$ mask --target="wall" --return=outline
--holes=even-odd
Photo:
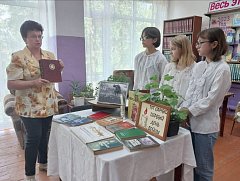
[[[186,0],[182,1],[178,1],[172,0],[168,2],[170,3],[169,4],[168,19],[172,19],[191,16],[197,15],[195,16],[201,16],[202,18],[202,29],[208,28],[209,26],[209,19],[208,17],[204,15],[208,10],[209,2],[212,2],[213,0],[194,1],[188,1]]]
[[[68,100],[70,91],[70,87],[69,85],[71,80],[77,80],[84,84],[85,84],[86,78],[85,52],[84,26],[84,5],[83,1],[65,1],[55,0],[56,24],[56,35],[57,55],[58,59],[62,59],[64,63],[64,69],[62,74],[63,82],[59,84],[59,89],[60,93],[64,96],[64,98]]]

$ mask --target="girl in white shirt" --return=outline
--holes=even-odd
[[[192,75],[192,70],[195,64],[195,60],[196,58],[194,54],[193,55],[192,46],[190,40],[184,35],[179,35],[171,39],[170,46],[172,57],[172,62],[167,64],[164,70],[163,77],[167,74],[168,74],[175,77],[171,80],[166,82],[164,79],[161,80],[160,85],[165,84],[171,85],[178,94],[182,96],[182,98],[185,98],[186,92],[189,85],[189,82]],[[180,99],[178,105],[180,105],[183,100],[184,99]]]
[[[158,50],[156,48],[160,46],[160,32],[157,28],[153,27],[146,27],[142,32],[141,38],[140,39],[142,42],[143,47],[147,48],[146,49],[145,51],[140,53],[135,57],[134,64],[134,85],[133,89],[135,90],[139,89],[140,90],[144,90],[147,83],[150,83],[150,79],[153,75],[157,75],[157,76],[160,82],[166,63],[167,64],[168,63],[166,59],[162,53]]]
[[[206,57],[206,61],[201,61],[194,66],[192,79],[191,80],[186,95],[186,100],[183,104],[184,108],[188,113],[190,120],[190,125],[197,166],[194,171],[194,181],[213,181],[214,161],[213,148],[218,135],[220,124],[219,109],[223,101],[225,95],[228,91],[231,85],[230,69],[226,62],[220,57],[225,54],[227,50],[227,44],[223,30],[219,28],[211,28],[206,30],[201,31],[198,36],[198,40],[196,46],[200,56]]]

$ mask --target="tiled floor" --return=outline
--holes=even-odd
[[[232,124],[232,120],[227,118],[225,126],[224,137],[220,137],[216,143],[215,152],[215,170],[214,181],[239,181],[240,175],[240,123],[236,123],[233,133],[233,135],[230,135],[230,131]],[[1,121],[0,124],[0,181],[24,181],[24,153],[21,149],[19,145],[14,131],[12,128],[3,130],[1,127]],[[39,181],[59,181],[59,179],[55,177],[47,177],[45,172],[37,172],[37,177]]]

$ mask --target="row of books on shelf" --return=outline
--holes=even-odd
[[[240,81],[240,64],[229,64],[231,72],[231,80],[234,81]]]
[[[81,117],[72,113],[66,114],[53,120],[53,121],[67,125],[72,126],[70,129],[74,135],[76,135],[82,142],[86,144],[89,149],[92,150],[95,155],[100,154],[106,153],[123,149],[123,145],[131,151],[139,150],[145,148],[149,148],[161,145],[156,141],[152,137],[147,135],[144,131],[136,127],[131,123],[123,120],[118,117],[112,116],[111,114],[104,112],[97,112],[85,118],[92,121],[85,122],[82,124],[76,124],[68,123],[68,119],[70,123],[74,120],[84,119]]]
[[[171,39],[175,36],[166,36],[168,37],[163,37],[163,49],[170,49],[170,45]],[[190,41],[191,43],[192,41],[192,35],[186,35],[187,37]]]
[[[192,32],[193,28],[193,19],[191,18],[187,19],[185,19],[173,21],[165,21],[164,24],[164,34],[182,33],[185,32]]]

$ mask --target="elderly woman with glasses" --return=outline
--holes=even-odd
[[[141,90],[145,89],[145,85],[150,82],[150,77],[154,76],[152,75],[157,75],[158,79],[158,81],[160,81],[165,67],[168,62],[164,56],[160,51],[156,49],[160,46],[160,31],[155,27],[146,27],[142,32],[142,34],[140,40],[141,41],[143,46],[146,50],[136,55],[134,62],[134,85],[133,89],[136,90]]]
[[[30,20],[25,22],[21,25],[20,32],[22,37],[27,46],[24,49],[12,54],[12,58],[10,63],[7,68],[8,85],[8,89],[15,90],[16,102],[16,112],[21,118],[24,124],[26,132],[25,155],[25,170],[26,180],[31,181],[35,181],[35,171],[36,161],[38,158],[39,168],[41,170],[46,170],[47,166],[47,152],[49,133],[53,115],[58,112],[57,93],[54,88],[54,84],[40,77],[39,59],[44,59],[48,62],[48,59],[56,60],[53,53],[41,49],[43,28],[39,23]],[[60,60],[61,68],[63,70],[63,64]]]

